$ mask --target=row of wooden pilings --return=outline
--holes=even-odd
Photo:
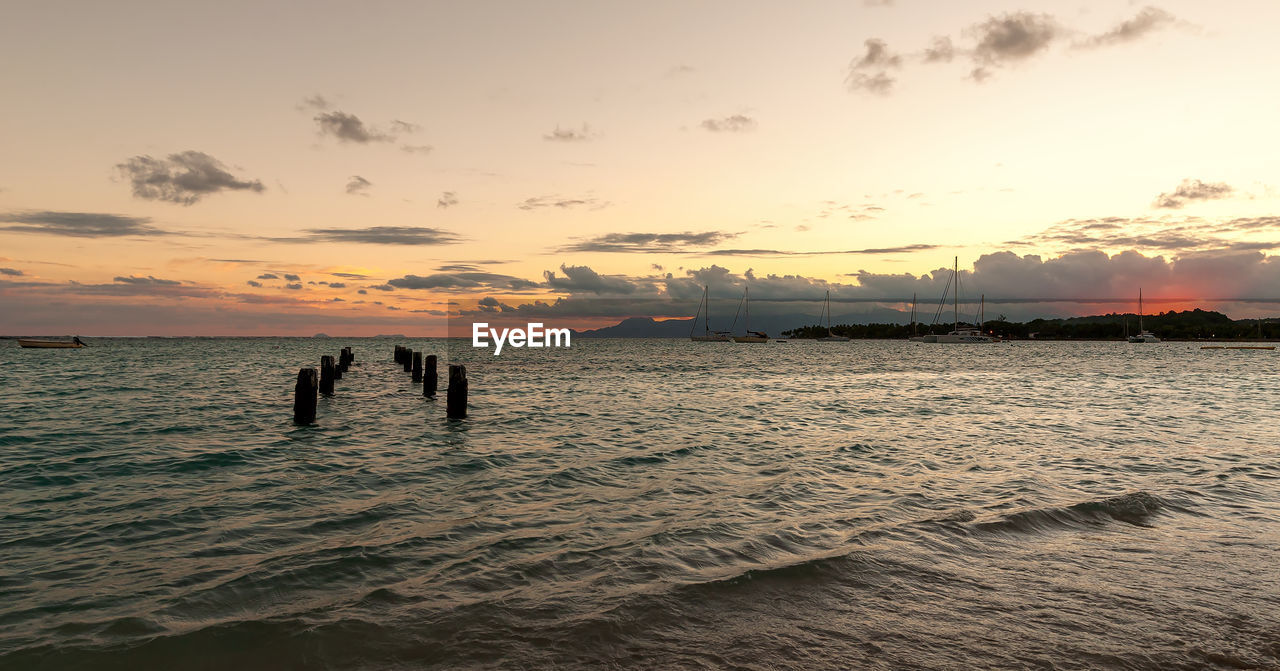
[[[318,399],[319,394],[330,396],[334,394],[335,384],[349,368],[356,358],[350,347],[344,347],[336,360],[332,355],[322,355],[319,371],[312,366],[299,369],[294,396],[294,423],[302,425],[315,424]],[[403,366],[405,372],[412,373],[412,382],[422,384],[423,396],[434,399],[438,386],[437,359],[436,355],[427,355],[424,360],[422,352],[396,345],[394,355],[395,363]],[[446,416],[450,419],[462,419],[467,416],[468,386],[465,365],[449,365],[449,384],[446,391]]]
[[[394,352],[394,361],[403,367],[404,372],[410,373],[414,384],[422,384],[423,397],[434,398],[438,388],[437,355],[428,355],[424,357],[423,352],[396,345]],[[446,416],[450,419],[462,419],[467,416],[468,384],[465,365],[452,365],[448,367],[448,386],[446,392]]]
[[[294,420],[296,424],[306,425],[315,423],[318,394],[333,395],[335,390],[335,384],[349,368],[356,358],[350,347],[344,347],[336,360],[332,355],[322,355],[318,374],[316,368],[306,367],[299,370],[294,394]]]

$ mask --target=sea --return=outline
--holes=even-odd
[[[882,341],[695,343],[684,340],[577,340],[567,349],[474,350],[463,341],[395,338],[101,339],[80,350],[33,350],[0,340],[0,669],[1280,669],[1280,351],[1202,350],[1198,343],[1024,342],[965,346]],[[469,417],[452,421],[392,359],[396,344],[440,356],[443,389],[449,362],[468,366]],[[351,346],[356,362],[319,405],[316,425],[294,426],[291,409],[297,372]]]

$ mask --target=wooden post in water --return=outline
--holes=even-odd
[[[412,372],[413,357],[414,353],[411,349],[406,349],[405,353],[404,351],[403,368],[404,372]]]
[[[341,351],[339,357],[339,369],[344,373],[348,371],[351,362],[353,358],[349,347],[344,347]]]
[[[447,391],[447,403],[446,414],[448,419],[461,419],[467,416],[468,383],[466,375],[466,369],[464,365],[449,365],[449,385]]]
[[[295,387],[294,410],[294,424],[305,425],[314,424],[316,417],[317,395],[317,372],[315,368],[305,367],[299,370]]]
[[[403,347],[398,345],[395,347],[393,359],[396,364],[403,364],[403,359],[402,357]]]
[[[341,355],[339,355],[339,360],[334,362],[333,371],[333,381],[341,380],[343,370],[342,366],[340,362],[341,358]]]
[[[330,355],[323,355],[321,359],[319,386],[319,393],[327,395],[333,395],[334,391],[334,379],[335,369],[333,357]]]
[[[423,370],[422,351],[416,351],[413,353],[412,366],[412,382],[416,384],[421,382],[423,377]]]
[[[425,359],[425,364],[423,376],[423,395],[427,397],[435,397],[438,385],[437,355],[428,355]]]

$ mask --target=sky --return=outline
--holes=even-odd
[[[729,307],[749,285],[758,310],[817,313],[828,291],[838,316],[937,302],[958,256],[964,301],[984,297],[1012,319],[1134,310],[1139,287],[1150,311],[1205,307],[1239,318],[1280,315],[1280,144],[1276,3],[866,0],[837,2],[225,2],[17,3],[0,24],[0,333],[109,335],[440,334],[445,315],[543,315],[573,325],[599,325],[632,315],[691,317],[704,288]]]

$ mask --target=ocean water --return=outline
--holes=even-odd
[[[0,669],[452,669],[465,668],[948,669],[971,668],[1131,669],[1278,668],[1280,662],[1280,351],[1201,351],[1196,344],[1048,343],[954,346],[889,342],[728,344],[649,340],[580,340],[571,350],[504,350],[502,357],[428,339],[117,339],[82,350],[24,350],[0,340]],[[397,343],[469,364],[471,417],[446,422],[442,401],[425,400],[390,358]],[[309,428],[290,423],[295,371],[351,345],[358,359]]]

